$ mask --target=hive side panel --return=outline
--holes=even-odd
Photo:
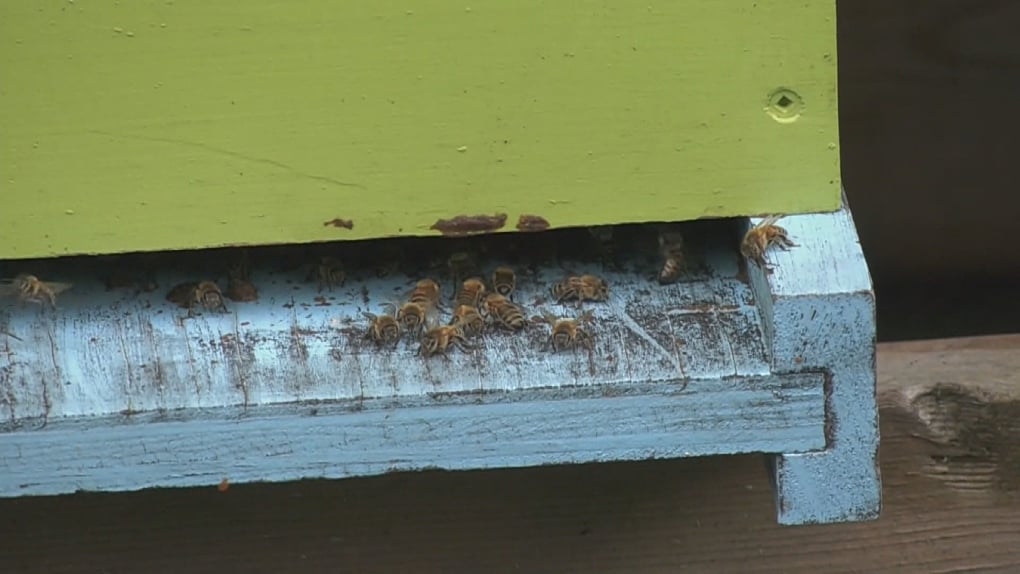
[[[0,166],[4,208],[0,214],[0,258],[9,258],[435,234],[433,223],[460,215],[507,213],[504,230],[514,230],[521,215],[536,215],[553,227],[782,212],[833,210],[839,206],[839,187],[834,2],[813,2],[793,9],[780,0],[728,3],[682,0],[655,6],[631,1],[609,5],[591,0],[566,3],[431,1],[410,6],[388,0],[335,3],[324,0],[224,2],[217,1],[48,3],[14,0],[0,4]]]

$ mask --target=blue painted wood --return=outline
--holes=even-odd
[[[612,295],[607,303],[585,306],[595,312],[595,351],[551,354],[546,345],[548,327],[536,326],[518,334],[490,332],[478,349],[424,361],[410,342],[380,349],[364,339],[364,313],[403,296],[419,276],[397,273],[380,278],[372,268],[352,269],[346,285],[321,294],[302,269],[286,271],[271,265],[253,265],[252,277],[262,296],[256,303],[228,303],[228,313],[202,313],[193,318],[164,300],[167,287],[177,282],[207,278],[176,266],[157,269],[158,291],[106,290],[94,263],[39,262],[47,279],[74,283],[55,310],[0,302],[0,496],[127,490],[150,487],[341,477],[430,468],[463,469],[755,452],[775,454],[779,521],[786,524],[866,519],[879,509],[874,394],[874,320],[870,283],[848,212],[790,217],[782,221],[800,247],[768,255],[776,267],[770,275],[742,263],[736,250],[740,229],[720,224],[690,242],[690,270],[679,283],[663,287],[654,282],[658,263],[653,242],[646,253],[635,251],[618,270],[571,260],[520,267],[518,299],[530,314],[576,315],[575,306],[551,304],[547,289],[565,273],[595,272],[610,281]],[[437,266],[431,272],[449,293],[450,281]],[[504,261],[486,261],[486,270]]]
[[[752,266],[748,274],[762,313],[773,372],[782,373],[818,369],[826,371],[826,449],[816,453],[787,454],[771,458],[779,522],[785,524],[829,523],[877,518],[881,508],[881,480],[878,462],[879,439],[875,358],[876,336],[874,292],[849,208],[834,213],[799,216],[785,219],[783,225],[801,246],[789,252],[771,253],[774,270],[769,275]]]
[[[209,485],[228,479],[231,483],[308,478],[339,478],[435,468],[452,470],[696,456],[742,452],[809,451],[824,447],[822,374],[800,375],[701,380],[686,385],[679,381],[644,384],[547,389],[513,393],[465,393],[401,401],[398,408],[388,399],[373,399],[360,403],[222,409],[99,419],[72,419],[51,423],[44,429],[7,433],[0,444],[0,495],[58,494],[80,490],[99,491],[133,490],[146,487]]]

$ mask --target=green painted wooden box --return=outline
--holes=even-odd
[[[54,1],[7,0],[0,7],[0,259],[433,234],[458,230],[534,228],[836,210],[840,205],[834,2],[675,0],[671,2],[395,1],[262,0]]]

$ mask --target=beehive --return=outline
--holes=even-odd
[[[496,2],[356,0],[339,4],[325,0],[268,1],[66,2],[44,3],[13,0],[0,5],[0,190],[0,259],[436,234],[467,229],[506,230],[746,215],[836,210],[840,193],[838,152],[834,2],[738,1],[679,0],[672,2]]]

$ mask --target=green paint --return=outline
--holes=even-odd
[[[427,234],[437,218],[465,214],[507,212],[511,230],[520,213],[540,214],[557,226],[837,209],[839,203],[834,2],[676,0],[650,5],[646,2],[449,1],[319,0],[225,2],[221,0],[35,2],[8,0],[0,7],[0,258]],[[782,87],[800,96],[794,121],[775,112],[773,94]],[[355,221],[351,231],[322,225],[337,216]]]

